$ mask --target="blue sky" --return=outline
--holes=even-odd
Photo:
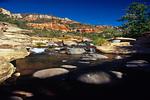
[[[65,17],[84,23],[98,25],[112,25],[117,26],[121,24],[121,23],[117,21],[121,16],[125,14],[125,10],[126,8],[130,3],[139,1],[140,2],[144,1],[145,0],[0,0],[0,7],[2,7],[9,10],[14,13],[33,13],[48,14],[60,17]]]

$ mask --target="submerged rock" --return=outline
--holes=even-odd
[[[34,94],[30,92],[24,91],[13,91],[13,94],[18,95],[20,95],[26,97],[30,97],[34,96]]]
[[[12,96],[7,99],[12,100],[22,100],[24,99],[18,96]]]
[[[126,67],[146,67],[150,66],[149,62],[144,60],[135,60],[127,62]]]
[[[88,54],[84,55],[82,59],[80,60],[89,60],[94,61],[100,59],[108,59],[108,57],[100,54],[94,53],[90,54]]]
[[[87,61],[94,61],[98,59],[91,57],[85,57],[80,60]]]
[[[112,72],[115,76],[116,74],[116,77],[121,79],[122,77],[123,79],[123,73],[121,72],[115,71],[111,71],[111,74]]]
[[[82,54],[86,52],[83,48],[69,48],[67,53],[70,54]]]
[[[104,84],[112,82],[111,81],[111,77],[108,73],[102,72],[94,72],[96,73],[93,72],[91,73],[84,74],[79,77],[78,78],[77,80],[84,83],[91,84]]]
[[[88,61],[78,61],[78,63],[83,64],[90,64],[90,62]]]
[[[63,65],[60,67],[67,68],[73,69],[77,68],[77,66],[71,65]]]
[[[60,68],[51,68],[49,69],[40,70],[34,73],[33,76],[33,77],[42,79],[49,78],[56,76],[62,75],[70,72],[66,69]]]
[[[122,59],[122,57],[120,56],[116,56],[115,59]]]
[[[92,72],[84,74],[83,74],[77,78],[78,81],[88,84],[93,84],[98,85],[105,84],[109,84],[113,82],[118,79],[121,79],[123,77],[123,73],[115,71],[106,72],[102,71],[98,71],[100,72]]]

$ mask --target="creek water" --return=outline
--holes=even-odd
[[[17,71],[21,73],[20,77],[16,79],[10,80],[4,85],[0,88],[0,97],[4,100],[10,99],[9,97],[14,96],[18,96],[22,98],[24,99],[22,100],[49,100],[67,98],[71,99],[71,100],[84,98],[88,99],[92,99],[99,100],[100,97],[102,100],[107,99],[119,97],[122,100],[127,99],[131,97],[137,96],[139,93],[141,97],[146,96],[144,95],[149,96],[144,92],[142,93],[137,91],[144,91],[150,88],[148,84],[149,84],[149,80],[148,79],[150,75],[149,73],[135,71],[130,72],[129,75],[132,77],[128,77],[124,79],[117,83],[109,85],[91,85],[78,82],[74,77],[75,76],[79,73],[86,70],[94,70],[92,69],[101,70],[116,70],[124,72],[128,75],[128,70],[122,68],[126,62],[131,60],[138,59],[142,59],[150,61],[149,60],[149,56],[141,55],[124,55],[125,58],[121,60],[115,60],[116,55],[111,54],[107,55],[109,59],[102,60],[90,61],[90,63],[79,63],[80,59],[81,59],[82,55],[71,55],[55,53],[43,53],[39,54],[32,54],[25,58],[16,60],[16,65]],[[46,79],[37,79],[32,77],[33,73],[39,70],[51,68],[60,68],[61,65],[72,65],[77,66],[77,69],[67,69],[72,73],[70,73],[66,75],[54,78]],[[30,97],[23,95],[18,94],[14,94],[14,91],[23,91],[28,92],[33,94],[34,95]],[[130,73],[135,72],[134,75]],[[138,76],[140,79],[139,81],[137,78]],[[122,66],[121,68],[118,66]],[[143,88],[143,84],[145,85]],[[129,96],[125,96],[125,94],[127,95]]]

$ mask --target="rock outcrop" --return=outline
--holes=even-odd
[[[34,73],[33,76],[33,77],[43,79],[50,78],[61,75],[69,73],[70,72],[66,69],[62,68],[52,68],[48,69],[40,70]]]
[[[110,41],[110,43],[106,45],[100,46],[96,46],[96,48],[100,51],[104,53],[119,54],[130,54],[138,52],[134,49],[132,43],[131,45],[131,41],[135,41],[135,39],[132,39],[128,38],[130,39],[124,38],[117,38],[119,39],[115,38],[117,39],[110,39],[113,41]]]
[[[10,63],[3,57],[0,57],[0,83],[1,83],[10,77],[11,77],[11,76],[14,72],[15,71],[15,67]]]
[[[23,30],[24,29],[21,29],[13,25],[6,23],[8,24],[7,26],[7,30],[4,32],[1,33],[4,34],[0,36],[0,83],[6,80],[7,78],[11,77],[11,76],[14,72],[15,71],[15,67],[10,63],[8,62],[18,59],[23,58],[29,55],[29,53],[26,49],[26,46],[29,46],[31,42],[30,39],[30,37],[26,35],[20,34]]]
[[[102,25],[98,26],[99,25],[95,26],[84,24],[82,24],[76,21],[72,20],[68,18],[62,18],[50,15],[38,14],[23,14],[17,13],[19,14],[14,14],[7,10],[2,8],[0,8],[0,14],[3,14],[8,16],[8,17],[22,21],[26,21],[27,23],[26,25],[29,27],[41,29],[53,30],[65,32],[71,32],[88,33],[100,33],[104,31],[105,29],[110,28],[112,27],[110,26],[106,26]]]
[[[39,29],[47,29],[59,31],[68,32],[71,30],[66,26],[62,24],[54,23],[49,22],[51,23],[28,23],[27,26]]]

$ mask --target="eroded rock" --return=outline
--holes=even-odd
[[[83,48],[69,48],[67,53],[70,54],[82,54],[86,52]]]
[[[84,83],[91,84],[106,84],[111,82],[111,77],[108,73],[104,72],[93,72],[85,74],[84,74],[80,76],[79,76],[77,80]]]
[[[69,73],[70,72],[66,69],[60,68],[52,68],[48,69],[40,70],[34,73],[33,76],[33,77],[42,79],[49,78],[56,76],[57,76]]]
[[[71,65],[63,65],[60,67],[65,68],[73,69],[77,68],[77,66]]]
[[[11,77],[11,76],[15,71],[15,67],[10,63],[3,57],[0,57],[0,83],[1,83],[10,77]]]
[[[150,66],[149,62],[145,60],[135,60],[127,62],[126,67],[146,67]]]

